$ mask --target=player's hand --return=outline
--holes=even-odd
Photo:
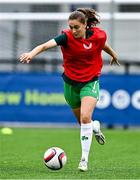
[[[31,57],[30,51],[29,53],[25,53],[21,55],[19,59],[21,63],[29,63],[32,59],[32,55]]]
[[[115,57],[112,57],[110,61],[110,65],[113,65],[114,63],[120,66],[120,64],[118,60],[117,56],[113,56]]]

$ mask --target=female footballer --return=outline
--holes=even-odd
[[[49,49],[57,46],[61,46],[61,50],[63,55],[63,61],[64,72],[62,76],[64,81],[64,95],[67,102],[70,106],[76,117],[80,125],[81,130],[80,134],[82,153],[81,158],[78,169],[82,171],[88,171],[88,158],[93,134],[93,132],[99,144],[105,144],[105,138],[100,129],[100,125],[99,121],[92,121],[92,115],[99,97],[99,76],[100,76],[103,63],[101,54],[103,50],[111,56],[110,64],[112,65],[114,63],[119,64],[116,53],[106,42],[107,37],[105,31],[96,26],[100,21],[99,16],[94,9],[86,8],[80,8],[70,14],[68,21],[69,29],[62,30],[62,34],[36,47],[32,51],[22,54],[20,57],[20,61],[23,63],[29,63],[34,57],[40,53]]]

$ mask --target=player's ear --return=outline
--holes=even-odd
[[[84,25],[84,26],[86,30],[87,24],[87,23],[86,21]]]

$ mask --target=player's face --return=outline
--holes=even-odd
[[[75,38],[85,38],[86,26],[87,25],[80,22],[77,20],[69,20],[68,22],[70,30],[71,28],[72,33]]]

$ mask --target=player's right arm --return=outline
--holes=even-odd
[[[111,64],[115,63],[120,66],[120,63],[119,63],[117,54],[111,47],[108,43],[105,43],[105,45],[103,49],[105,52],[111,56],[110,64],[113,65]]]
[[[23,53],[20,57],[20,62],[23,63],[28,63],[37,55],[43,52],[43,51],[47,51],[46,50],[54,47],[58,45],[57,44],[55,40],[53,39],[52,39],[48,41],[47,42],[40,45],[36,47],[31,51],[26,53]]]

